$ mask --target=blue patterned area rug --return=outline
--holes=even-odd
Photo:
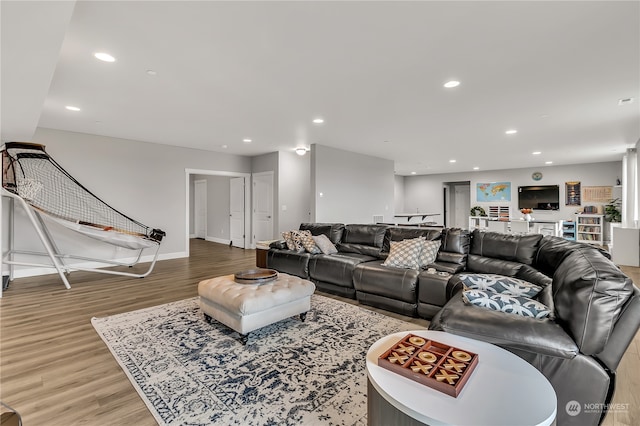
[[[160,425],[365,425],[367,412],[365,356],[370,345],[383,336],[394,332],[413,330],[421,327],[349,304],[314,294],[305,323],[295,317],[252,332],[245,347],[237,341],[238,334],[214,320],[211,324],[206,322],[195,298],[104,318],[93,318],[92,323]]]

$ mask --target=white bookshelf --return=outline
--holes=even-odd
[[[603,215],[593,214],[576,214],[576,219],[575,223],[576,229],[575,231],[576,235],[576,241],[584,243],[603,245],[603,224],[604,222]]]

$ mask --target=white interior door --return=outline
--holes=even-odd
[[[198,180],[194,182],[194,231],[195,237],[205,239],[207,231],[207,184],[206,180]]]
[[[253,236],[254,242],[258,241],[271,240],[274,238],[273,233],[273,172],[265,172],[263,173],[257,173],[253,175],[253,190],[252,194],[253,210]]]
[[[244,214],[245,208],[244,202],[245,198],[244,178],[240,177],[241,178],[230,178],[230,238],[233,246],[243,248],[245,247],[245,212]]]
[[[456,185],[454,191],[455,204],[454,211],[454,220],[453,227],[466,228],[468,227],[468,220],[470,208],[470,185]]]

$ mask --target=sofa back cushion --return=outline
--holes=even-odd
[[[345,225],[340,223],[301,223],[299,230],[309,230],[313,236],[324,234],[330,239],[333,244],[336,244],[341,241],[345,227]]]
[[[385,231],[382,249],[382,255],[388,255],[390,251],[390,241],[401,241],[407,239],[413,239],[421,237],[425,237],[426,240],[437,240],[441,235],[441,230],[437,229],[428,229],[416,227],[390,227]]]
[[[337,247],[340,252],[363,254],[380,257],[382,247],[385,233],[388,227],[385,225],[361,224],[349,224],[345,226],[342,240]]]
[[[465,267],[470,246],[470,235],[468,231],[458,228],[446,228],[442,230],[441,243],[440,249],[436,258],[436,262],[450,263]]]
[[[560,322],[573,338],[583,354],[588,355],[598,354],[604,349],[617,321],[623,306],[631,296],[633,291],[632,281],[608,259],[599,252],[588,247],[574,249],[566,255],[555,272],[552,283],[555,308],[557,317]]]
[[[610,260],[610,254],[599,247],[590,246],[585,244],[567,240],[563,238],[552,236],[544,236],[540,242],[538,251],[535,256],[533,265],[539,270],[549,276],[553,276],[557,268],[563,261],[565,256],[577,249],[580,250],[588,249],[599,252]]]
[[[472,235],[470,253],[474,255],[515,262],[528,265],[532,264],[542,238],[542,234],[518,235],[514,235],[492,232],[482,232],[476,229]]]

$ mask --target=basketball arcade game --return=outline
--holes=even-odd
[[[3,252],[2,263],[9,265],[9,281],[13,281],[14,265],[53,268],[57,271],[66,288],[70,288],[66,274],[78,270],[141,278],[151,273],[158,258],[160,243],[166,232],[152,228],[132,219],[111,207],[79,183],[47,154],[43,145],[23,142],[7,142],[2,149],[2,196],[9,198],[8,221],[9,226],[8,251]],[[121,262],[110,259],[98,259],[60,252],[47,226],[47,221],[54,222],[79,233],[99,241],[136,252],[133,262]],[[45,252],[15,250],[14,220],[16,204],[23,208],[44,247]],[[71,260],[100,262],[108,265],[132,267],[139,262],[145,249],[154,250],[153,259],[148,270],[141,274],[86,267],[65,262]],[[20,255],[35,256],[47,256],[51,263],[38,263],[15,260]]]

